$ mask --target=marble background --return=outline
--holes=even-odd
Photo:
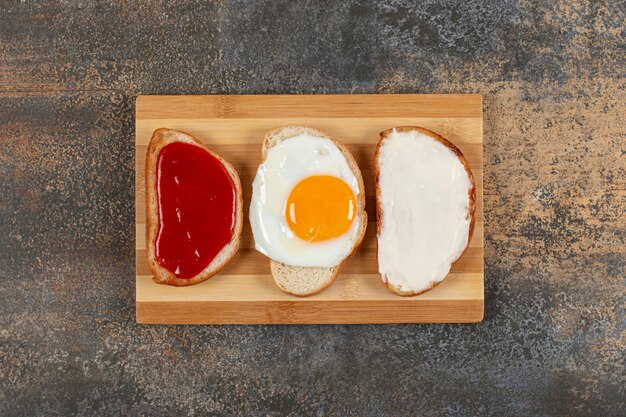
[[[626,78],[625,5],[623,1],[345,1],[192,2],[188,1],[0,1],[0,416],[204,415],[475,416],[622,416],[626,414],[626,248]],[[484,100],[486,319],[479,325],[296,326],[138,326],[134,321],[133,111],[137,94],[442,93],[482,93]]]

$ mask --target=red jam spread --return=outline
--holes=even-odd
[[[159,264],[180,278],[192,278],[209,265],[219,252],[232,238],[236,217],[236,191],[231,177],[219,160],[202,148],[191,144],[177,142],[165,146],[158,155],[156,170],[158,213],[158,229],[155,243],[156,257]]]

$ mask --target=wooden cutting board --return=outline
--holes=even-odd
[[[482,320],[484,300],[483,230],[482,99],[479,95],[259,95],[255,96],[139,96],[136,102],[136,314],[138,323],[189,324],[259,324],[477,322]],[[282,293],[274,283],[270,274],[268,258],[255,251],[247,216],[253,179],[261,158],[261,142],[267,130],[290,124],[308,125],[323,130],[346,144],[362,170],[367,198],[366,207],[370,221],[363,244],[341,270],[338,278],[329,288],[317,295],[301,298]],[[400,125],[417,125],[433,130],[453,142],[468,159],[476,181],[477,205],[474,234],[468,249],[453,266],[448,277],[435,289],[417,297],[400,297],[385,289],[377,272],[375,220],[374,150],[381,130]],[[244,202],[244,226],[240,251],[220,274],[198,285],[178,288],[153,283],[146,259],[144,166],[147,146],[154,130],[162,127],[180,129],[197,137],[232,163],[241,177]]]

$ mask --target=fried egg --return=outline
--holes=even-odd
[[[259,166],[254,181],[249,216],[256,249],[273,260],[292,266],[321,267],[332,267],[337,265],[351,253],[358,238],[361,226],[357,208],[357,197],[359,193],[359,182],[342,152],[332,140],[304,133],[282,141],[267,151],[265,161]]]

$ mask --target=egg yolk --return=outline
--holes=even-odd
[[[351,187],[339,178],[327,175],[320,175],[306,178],[297,184],[290,193],[285,206],[285,216],[289,226],[296,236],[306,241],[313,242],[322,241],[340,236],[348,231],[356,215],[356,199]]]

